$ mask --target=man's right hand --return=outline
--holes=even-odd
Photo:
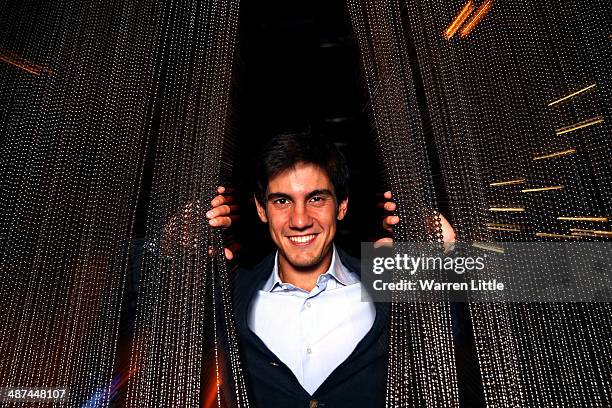
[[[209,225],[216,228],[229,228],[232,224],[233,221],[237,221],[240,217],[236,214],[239,206],[233,204],[234,200],[232,195],[223,195],[230,192],[223,186],[219,186],[217,190],[218,195],[214,197],[212,201],[211,200],[212,209],[207,212],[206,216],[209,221]],[[226,259],[231,261],[234,257],[234,251],[239,248],[237,245],[231,249],[227,247],[224,250]]]
[[[223,186],[219,186],[217,190],[218,195],[214,197],[211,202],[212,208],[206,214],[209,224],[213,227],[224,228],[228,228],[232,225],[232,220],[236,220],[238,217],[235,213],[237,209],[237,206],[233,205],[233,196],[229,195],[224,195],[227,189]]]

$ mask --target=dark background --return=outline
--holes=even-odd
[[[273,248],[267,230],[256,217],[251,195],[251,171],[254,155],[270,137],[285,131],[310,129],[325,136],[335,143],[348,159],[352,178],[348,217],[339,224],[336,242],[356,257],[359,253],[359,243],[380,236],[380,215],[376,208],[376,191],[383,191],[368,122],[365,88],[360,80],[359,59],[351,33],[350,24],[343,1],[284,2],[280,1],[243,2],[241,6],[239,44],[235,74],[235,108],[231,122],[235,125],[235,154],[234,181],[241,192],[241,222],[235,227],[236,237],[241,244],[241,263],[251,267]]]
[[[360,257],[360,241],[373,241],[384,235],[381,225],[383,213],[377,207],[378,195],[386,190],[374,137],[365,82],[361,74],[359,56],[344,1],[269,1],[243,2],[241,6],[239,44],[235,74],[234,110],[231,121],[234,127],[235,143],[233,180],[240,192],[241,221],[234,228],[234,236],[241,245],[240,266],[251,267],[273,249],[267,228],[257,218],[251,195],[251,171],[254,155],[270,137],[283,131],[310,129],[325,136],[335,143],[347,158],[352,175],[348,216],[339,224],[335,243],[354,256]],[[467,303],[452,305],[453,327],[461,404],[462,408],[484,406],[484,402]],[[411,56],[431,166],[440,210],[452,222],[447,206],[447,200],[440,172],[415,54],[411,49]]]
[[[227,161],[234,164],[221,182],[236,189],[235,198],[238,202],[240,219],[227,233],[228,244],[235,241],[240,244],[239,265],[250,269],[275,248],[266,227],[257,217],[252,196],[252,170],[256,154],[270,138],[281,132],[310,130],[326,137],[338,146],[347,159],[351,174],[351,183],[348,215],[338,226],[335,243],[355,257],[360,256],[360,242],[376,240],[385,234],[381,227],[383,213],[376,205],[386,188],[374,139],[373,125],[369,113],[367,90],[360,69],[359,57],[344,0],[291,1],[263,0],[256,2],[242,2],[240,13],[240,25],[234,72],[231,111],[228,121],[229,141],[226,147]],[[452,308],[454,335],[461,407],[485,406],[467,304],[454,304]],[[445,207],[447,203],[422,88],[419,82],[418,64],[412,49],[411,56],[421,113],[440,210],[453,223]],[[144,236],[156,145],[155,118],[159,115],[154,112],[153,132],[149,145],[136,217],[134,235],[140,243]],[[122,326],[130,326],[135,311],[134,307],[126,306]],[[135,305],[137,286],[136,280],[128,289],[128,299]],[[132,260],[140,260],[141,245],[133,245]],[[132,262],[130,276],[138,276],[139,262]]]

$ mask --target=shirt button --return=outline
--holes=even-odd
[[[309,301],[306,302],[306,307],[309,308],[311,308],[311,302]]]
[[[312,350],[309,346],[306,350],[308,354],[312,354]]]

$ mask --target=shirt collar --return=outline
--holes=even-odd
[[[343,265],[334,244],[333,249],[332,260],[328,270],[317,278],[317,285],[326,279],[333,278],[340,284],[344,286],[347,286],[358,282],[358,278]],[[262,291],[271,292],[278,286],[282,287],[287,284],[291,289],[295,286],[283,282],[280,278],[278,264],[278,252],[277,250],[275,257],[274,265],[272,273],[264,285]]]

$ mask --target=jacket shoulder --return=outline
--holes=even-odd
[[[232,291],[235,307],[239,308],[248,302],[253,295],[268,277],[272,270],[274,263],[274,252],[265,258],[251,270],[240,266],[234,273],[232,281]]]
[[[345,251],[338,247],[336,247],[338,254],[343,265],[352,272],[354,272],[361,276],[361,267],[360,260],[349,255]]]

